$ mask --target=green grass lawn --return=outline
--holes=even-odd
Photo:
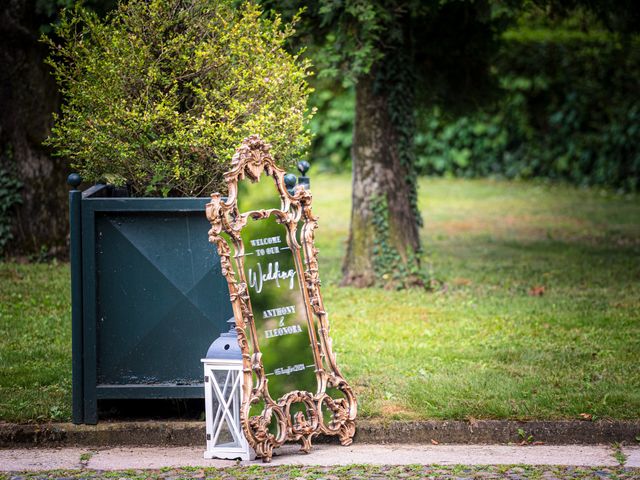
[[[597,418],[640,418],[640,199],[593,190],[530,183],[429,179],[420,182],[420,204],[424,218],[425,267],[438,282],[434,291],[339,288],[338,284],[350,213],[350,182],[347,176],[316,175],[312,179],[316,213],[321,217],[317,234],[325,303],[330,316],[334,346],[344,373],[358,393],[361,416],[391,419],[474,419],[489,418],[530,419],[578,418],[582,412]],[[18,421],[70,418],[70,325],[68,264],[24,265],[0,263],[0,419]]]

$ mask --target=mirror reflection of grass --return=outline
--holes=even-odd
[[[285,227],[277,223],[273,216],[266,219],[249,220],[241,235],[245,246],[245,274],[251,278],[258,270],[262,272],[271,271],[265,266],[277,264],[281,271],[295,273],[290,280],[266,279],[249,287],[249,291],[263,363],[267,377],[269,393],[275,401],[288,392],[299,390],[315,393],[317,389],[314,360],[309,333],[307,316],[292,252],[288,247]],[[258,247],[252,246],[251,240],[278,239],[279,253],[258,255]],[[293,312],[276,318],[264,318],[264,312],[270,312],[285,307],[292,307]]]

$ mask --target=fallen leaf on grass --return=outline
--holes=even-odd
[[[452,283],[457,286],[467,286],[472,284],[473,283],[472,280],[465,278],[456,278],[452,280]]]
[[[531,296],[543,296],[545,292],[545,287],[543,286],[534,286],[529,290],[528,295]]]
[[[583,420],[591,421],[593,417],[592,418],[592,414],[586,413],[581,413],[580,412],[579,417]]]
[[[434,445],[439,445],[439,442],[434,439],[431,439],[431,443]]]

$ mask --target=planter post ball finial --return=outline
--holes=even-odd
[[[296,186],[297,180],[295,175],[290,173],[285,175],[284,176],[284,182],[288,192],[293,195],[295,186]]]
[[[77,173],[71,173],[67,178],[67,184],[75,189],[81,184],[82,180],[81,176]]]

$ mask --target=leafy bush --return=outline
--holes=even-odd
[[[279,17],[264,19],[259,7],[248,2],[238,7],[235,0],[133,0],[121,4],[102,21],[93,13],[80,7],[64,13],[55,31],[56,37],[48,40],[52,51],[49,60],[66,102],[48,141],[60,156],[68,157],[87,181],[104,179],[116,184],[128,183],[135,195],[199,195],[222,188],[221,176],[242,138],[257,133],[270,143],[276,161],[284,165],[292,164],[310,142],[306,104],[310,89],[306,81],[309,64],[285,52],[284,44],[292,32],[292,25],[283,25]]]
[[[640,44],[636,38],[623,43],[611,35],[600,33],[589,35],[578,33],[522,30],[510,34],[498,60],[497,67],[505,96],[493,110],[448,121],[436,110],[424,116],[422,133],[418,139],[420,169],[423,173],[474,176],[499,175],[524,178],[541,177],[566,180],[576,184],[603,185],[633,191],[640,189],[640,84],[637,79],[640,74]]]
[[[311,147],[313,156],[321,167],[333,171],[343,171],[349,166],[355,108],[355,99],[353,87],[345,90],[333,88],[329,85],[325,88],[318,88],[315,93],[311,95],[310,102],[318,112],[309,123],[314,136]]]

